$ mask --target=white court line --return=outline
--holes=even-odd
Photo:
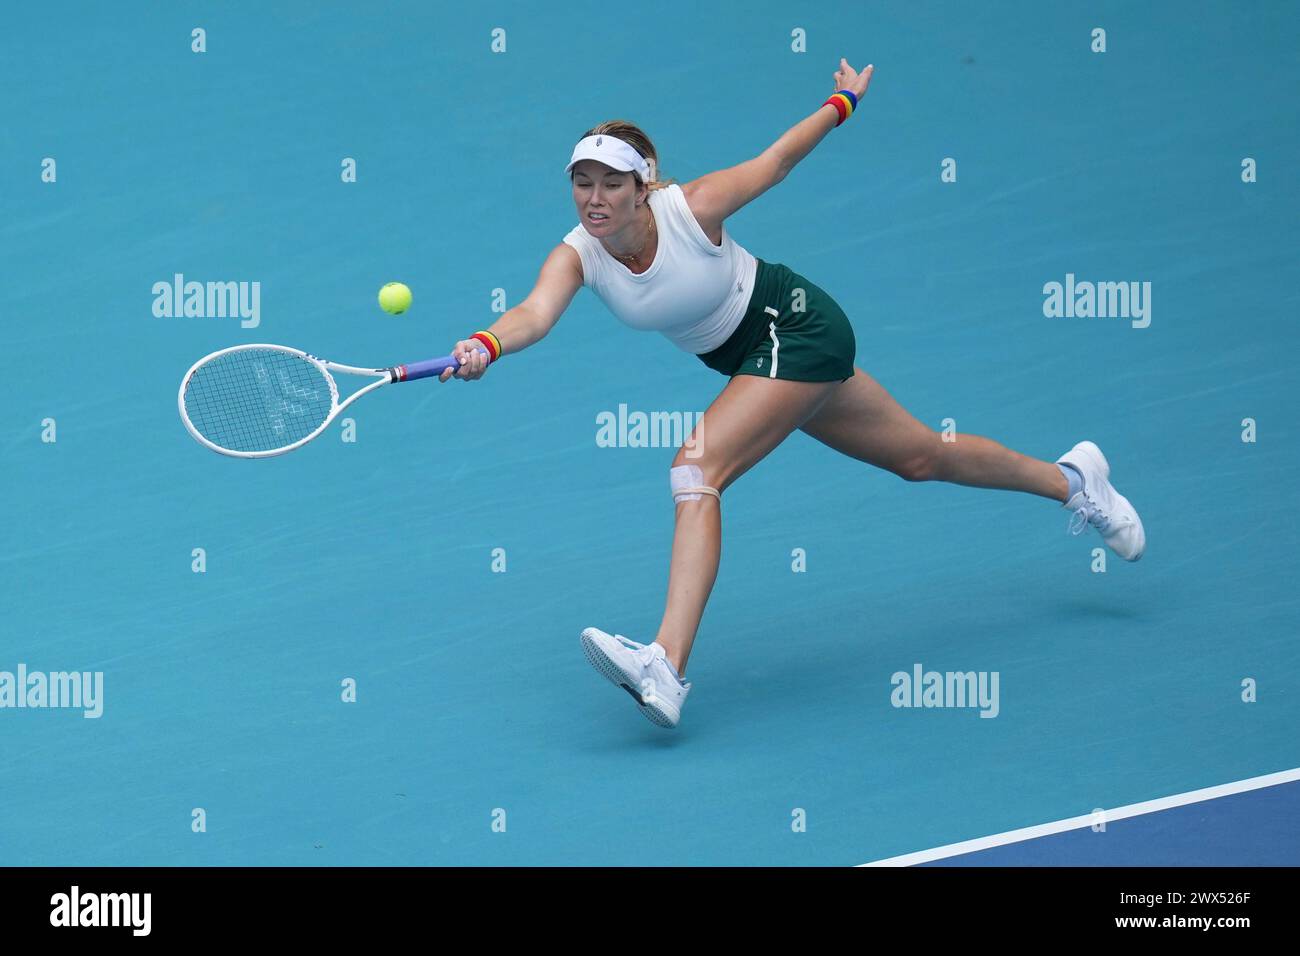
[[[1005,832],[949,845],[861,864],[866,867],[909,866],[1092,826],[1096,821],[1096,813]],[[1104,822],[1109,822],[1300,780],[1300,768],[1297,768],[1117,808],[1103,810]]]

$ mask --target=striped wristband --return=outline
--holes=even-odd
[[[821,105],[832,105],[840,116],[835,126],[841,125],[853,112],[857,104],[857,97],[851,90],[838,90]]]
[[[491,332],[484,330],[480,330],[470,337],[477,340],[485,346],[489,356],[489,364],[496,361],[501,356],[501,346],[498,338]]]

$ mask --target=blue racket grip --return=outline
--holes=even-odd
[[[460,364],[452,356],[445,356],[404,365],[400,365],[389,370],[393,373],[395,382],[408,381],[429,377],[440,376],[446,369],[459,370]],[[486,350],[479,348],[478,351],[486,355]]]

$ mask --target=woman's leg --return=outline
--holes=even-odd
[[[740,375],[733,378],[701,417],[691,441],[679,449],[672,466],[695,465],[703,471],[703,484],[722,491],[808,420],[839,386],[835,382],[809,383]],[[677,504],[666,608],[656,640],[664,648],[669,661],[683,674],[702,615],[716,577],[721,547],[721,517],[720,500],[703,494],[698,500],[685,500]]]
[[[868,374],[856,368],[854,377],[840,384],[818,411],[801,426],[804,432],[844,454],[892,472],[910,481],[936,480],[971,486],[1028,492],[1062,502],[1067,499],[1068,483],[1056,464],[1027,457],[986,438],[958,432],[950,443],[914,418]]]

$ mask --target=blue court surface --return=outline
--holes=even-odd
[[[1263,866],[1294,866],[1294,841],[1285,837],[1300,831],[1300,772],[1294,771],[1147,802],[1132,808],[1102,808],[1082,818],[1048,824],[873,863],[868,865],[997,866],[1164,866],[1172,867]]]
[[[603,4],[302,3],[10,4],[1,15],[0,234],[6,398],[1,409],[0,701],[0,865],[857,865],[1083,816],[1083,828],[935,863],[1300,863],[1294,781],[1088,827],[1089,815],[1300,768],[1300,608],[1295,591],[1297,434],[1298,8],[1294,3],[662,3],[647,13]],[[724,494],[722,567],[689,666],[694,689],[678,730],[654,728],[583,660],[577,635],[589,624],[650,642],[663,610],[674,513],[667,486],[673,448],[597,443],[601,415],[703,412],[727,381],[661,337],[625,328],[585,289],[548,337],[472,381],[384,387],[353,407],[354,435],[339,427],[285,458],[242,462],[201,449],[180,425],[176,388],[192,361],[227,344],[274,341],[353,365],[383,366],[437,356],[526,296],[546,255],[578,220],[563,167],[582,132],[609,118],[631,118],[656,141],[662,175],[683,182],[754,157],[825,100],[840,56],[877,70],[860,108],[781,183],[726,223],[731,235],[760,259],[787,264],[832,294],[854,322],[858,364],[934,430],[952,426],[1051,461],[1082,439],[1097,441],[1147,526],[1148,553],[1133,565],[1066,531],[1067,511],[1027,495],[897,479],[796,434]],[[996,694],[983,706],[896,707],[895,675],[970,673]],[[250,315],[157,316],[155,285],[244,282]],[[16,707],[18,672],[103,674],[95,708]],[[1136,282],[1132,314],[1048,316],[1046,287]],[[388,280],[414,289],[412,309],[390,317],[374,298]]]

